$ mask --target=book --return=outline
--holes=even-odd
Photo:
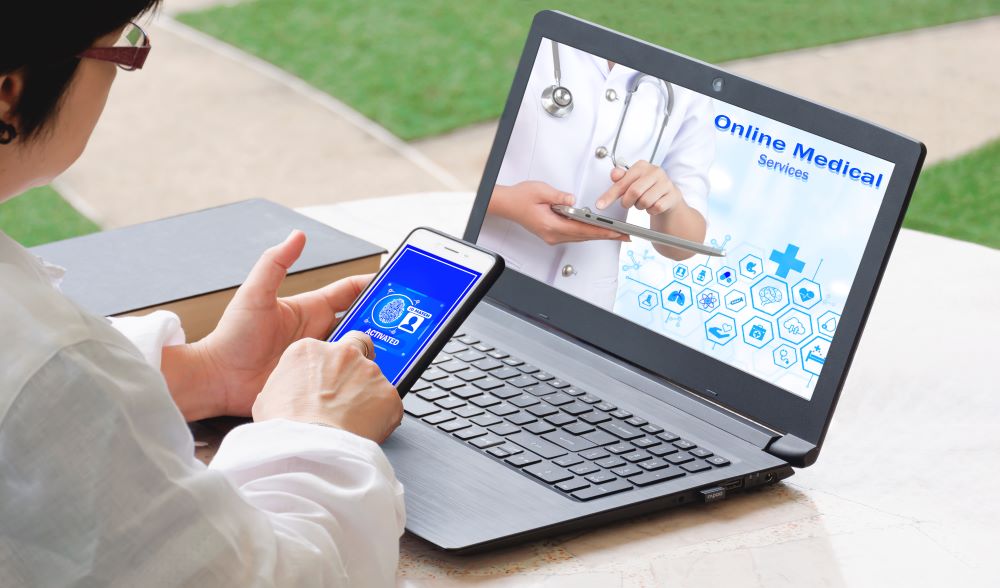
[[[173,311],[179,316],[189,342],[198,340],[213,330],[230,300],[264,250],[283,241],[293,229],[307,233],[307,243],[301,256],[290,269],[279,291],[279,296],[287,296],[315,289],[346,276],[377,271],[385,249],[332,228],[281,205],[262,199],[253,199],[33,247],[33,254],[67,269],[60,287],[65,294],[89,311],[102,316],[130,316],[143,315],[158,309]]]

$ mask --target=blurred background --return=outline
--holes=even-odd
[[[928,145],[929,157],[905,221],[906,226],[1000,249],[1000,114],[995,106],[1000,87],[995,60],[1000,54],[1000,0],[841,0],[821,2],[731,0],[722,4],[690,0],[644,2],[432,0],[415,3],[386,0],[165,0],[164,8],[147,22],[153,50],[142,72],[120,72],[105,114],[82,160],[55,183],[0,204],[0,229],[28,246],[252,197],[263,197],[294,207],[425,191],[475,191],[533,14],[546,8],[562,10],[864,118],[922,140]]]

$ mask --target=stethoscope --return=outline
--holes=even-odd
[[[654,161],[660,143],[671,114],[674,101],[674,93],[672,84],[662,80],[637,72],[627,84],[625,101],[609,155],[614,166],[629,170],[628,165],[618,159],[616,152],[632,97],[642,83],[650,83],[666,88],[667,100],[662,123],[652,152],[649,161]],[[543,109],[552,116],[558,118],[563,118],[569,115],[573,109],[573,97],[571,91],[561,84],[561,70],[558,46],[557,42],[551,41],[555,83],[544,89],[541,98]]]

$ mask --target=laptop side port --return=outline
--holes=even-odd
[[[720,484],[728,492],[736,490],[742,488],[744,483],[742,478],[726,481]]]

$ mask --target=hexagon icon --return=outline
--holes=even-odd
[[[804,340],[813,333],[811,322],[811,318],[804,312],[793,307],[777,319],[777,332],[779,337],[796,345],[800,344]]]
[[[742,291],[738,290],[732,290],[726,294],[724,299],[726,307],[731,311],[738,312],[747,306],[747,301],[746,294]]]
[[[744,276],[751,279],[755,279],[763,273],[763,263],[760,257],[751,254],[743,257],[739,263],[740,273]]]
[[[763,347],[773,340],[773,326],[771,322],[763,318],[755,316],[742,325],[742,333],[744,342],[749,345],[759,349]]]
[[[789,303],[789,296],[788,287],[786,283],[772,276],[766,276],[750,287],[750,291],[751,299],[751,303],[754,308],[766,314],[773,316],[786,307]]]
[[[694,302],[692,289],[688,286],[675,280],[660,291],[660,303],[663,308],[668,311],[676,314],[680,314],[692,306]]]
[[[803,278],[792,287],[791,293],[793,302],[797,305],[805,308],[810,309],[820,302],[822,295],[821,288],[819,284],[809,279]]]
[[[697,294],[696,301],[697,304],[700,309],[706,312],[711,312],[719,308],[722,302],[718,292],[709,288],[705,288]]]
[[[638,297],[638,306],[646,310],[651,310],[658,304],[659,300],[658,293],[655,291],[647,289],[642,292]]]
[[[737,277],[735,270],[725,265],[716,272],[716,281],[721,285],[725,287],[730,287],[735,284]]]
[[[694,282],[699,285],[704,286],[713,280],[713,272],[707,265],[701,264],[693,268],[691,275]]]
[[[672,272],[675,278],[681,280],[688,276],[689,271],[686,265],[680,264],[676,264],[673,268]]]
[[[816,336],[801,348],[801,357],[802,369],[808,373],[818,376],[825,363],[831,341],[820,336]]]
[[[798,362],[797,352],[794,348],[787,344],[782,344],[774,350],[772,354],[775,365],[785,369]]]
[[[841,317],[838,313],[831,311],[825,311],[817,320],[817,332],[828,337],[832,338],[838,326]]]
[[[736,338],[737,332],[735,319],[727,315],[718,312],[705,322],[705,333],[708,340],[721,346],[725,345]]]

